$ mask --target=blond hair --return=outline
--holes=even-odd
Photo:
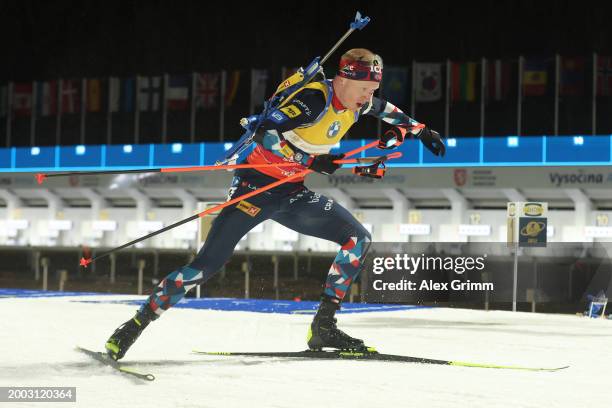
[[[357,61],[361,61],[366,62],[372,65],[378,65],[382,69],[383,65],[382,58],[378,55],[367,49],[361,48],[355,48],[348,51],[341,56],[341,61],[352,62]]]

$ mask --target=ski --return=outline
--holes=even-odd
[[[548,368],[499,365],[434,359],[390,354],[379,353],[371,348],[361,351],[342,350],[320,351],[307,350],[298,352],[214,352],[194,350],[194,354],[213,356],[225,356],[283,358],[334,360],[364,360],[426,364],[447,365],[465,367],[496,369],[518,370],[531,371],[557,371],[570,367],[568,366]]]
[[[150,381],[155,380],[155,376],[151,374],[147,374],[139,372],[133,369],[134,368],[127,367],[112,359],[104,352],[93,351],[79,346],[77,346],[76,349],[81,352],[91,357],[97,361],[118,371],[121,373],[135,377],[143,380]]]

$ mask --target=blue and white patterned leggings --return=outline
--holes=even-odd
[[[333,262],[329,271],[324,288],[324,295],[340,302],[351,284],[359,274],[371,240],[369,232],[355,219],[351,213],[337,203],[320,194],[310,191],[301,184],[295,183],[287,183],[232,206],[224,208],[214,221],[205,243],[192,262],[172,272],[161,281],[142,308],[150,307],[158,316],[181,300],[190,289],[207,281],[224,265],[231,256],[237,243],[249,231],[264,220],[271,219],[297,232],[337,243],[341,248]],[[245,177],[235,176],[228,199],[242,195],[275,179],[264,178],[258,174]]]

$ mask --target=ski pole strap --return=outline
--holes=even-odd
[[[352,172],[359,176],[379,179],[383,178],[386,171],[386,167],[384,162],[377,162],[367,166],[357,166],[353,167]]]
[[[377,157],[366,157],[362,158],[354,159],[357,163],[373,163],[368,166],[355,166],[352,170],[353,174],[360,175],[358,176],[380,179],[384,177],[386,171],[386,167],[385,162],[390,159],[402,157],[402,152],[395,152],[390,154]]]
[[[372,157],[362,157],[358,158],[348,159],[335,160],[334,163],[341,164],[351,164],[356,163],[361,164],[370,163],[374,163],[386,161],[392,159],[403,157],[401,152],[394,152],[390,154]]]

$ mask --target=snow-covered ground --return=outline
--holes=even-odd
[[[382,352],[442,359],[545,367],[572,366],[557,372],[535,372],[365,361],[304,361],[191,355],[192,348],[210,351],[296,351],[304,349],[306,330],[312,316],[283,314],[183,309],[172,309],[147,329],[123,361],[155,375],[156,381],[145,382],[122,375],[74,350],[75,344],[99,350],[112,331],[135,311],[134,305],[78,302],[88,297],[25,298],[0,298],[0,386],[77,386],[77,407],[353,407],[585,407],[606,404],[612,391],[612,321],[571,316],[447,309],[419,309],[400,311],[341,314],[338,325],[352,335],[362,338]],[[45,407],[68,407],[75,403],[44,403]],[[19,403],[17,407],[38,406],[42,403]],[[106,301],[112,297],[98,297]]]

